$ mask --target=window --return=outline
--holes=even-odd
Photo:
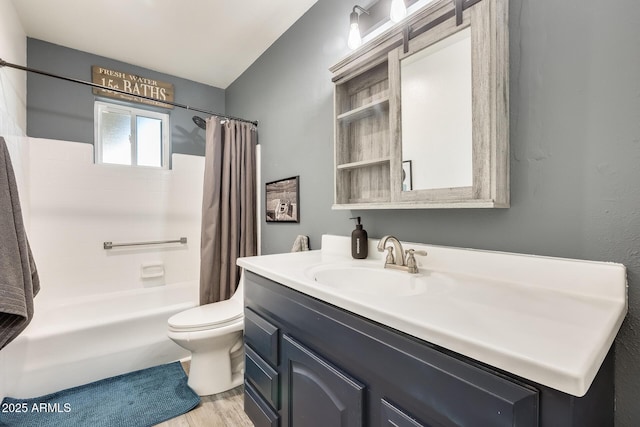
[[[94,110],[95,142],[96,163],[168,168],[169,148],[169,114],[161,113],[127,106],[96,101]]]

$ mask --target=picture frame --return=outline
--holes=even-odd
[[[402,162],[402,191],[409,191],[413,190],[412,179],[412,160],[406,160]]]
[[[299,176],[292,177],[270,182],[265,184],[265,191],[266,195],[265,200],[266,204],[265,214],[267,223],[300,223],[299,198]]]

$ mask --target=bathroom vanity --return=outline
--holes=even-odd
[[[382,268],[384,261],[370,248],[374,258],[363,261],[350,260],[346,237],[323,236],[322,250],[304,253],[272,255],[240,259],[238,264],[245,268],[245,410],[256,426],[613,426],[614,397],[612,343],[626,312],[626,272],[622,265],[407,244],[405,248],[427,250],[428,256],[419,260],[420,272],[416,275]],[[371,287],[354,283],[365,276]],[[496,271],[494,262],[503,266]]]

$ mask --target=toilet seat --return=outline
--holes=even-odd
[[[243,319],[243,305],[241,301],[236,299],[232,299],[200,306],[184,311],[173,316],[168,320],[169,330],[177,332],[188,331],[198,331],[219,328],[235,323]]]

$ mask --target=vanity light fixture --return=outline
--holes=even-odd
[[[357,48],[362,44],[362,40],[359,28],[359,16],[358,9],[362,13],[370,14],[369,11],[357,5],[353,7],[353,9],[350,15],[350,30],[347,44],[349,48],[353,50]]]
[[[407,16],[407,9],[404,0],[392,0],[390,10],[390,20],[395,23],[399,22]]]

